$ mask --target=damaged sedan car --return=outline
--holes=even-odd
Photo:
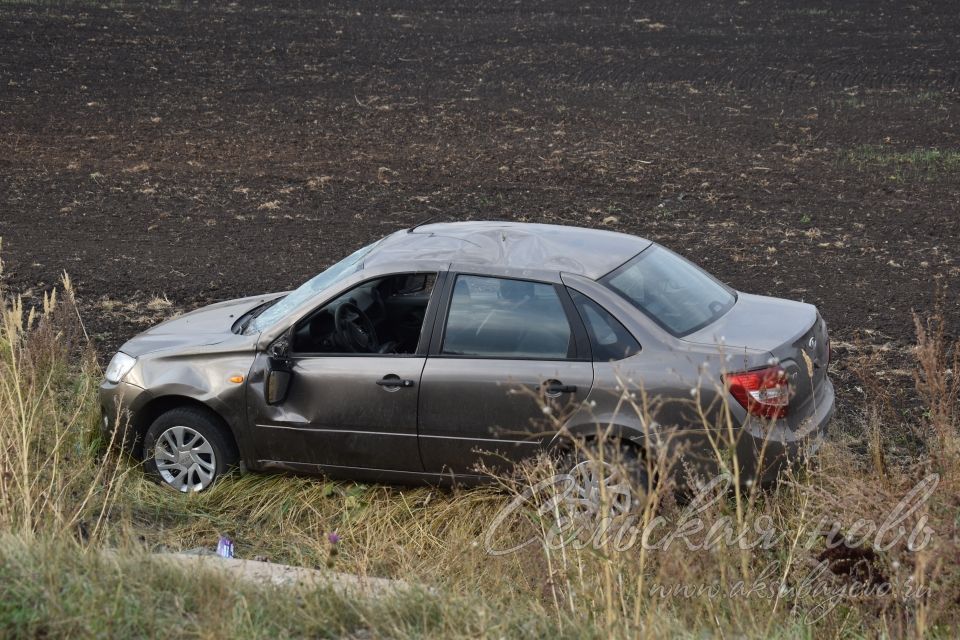
[[[737,434],[735,448],[745,480],[771,481],[785,463],[822,440],[834,407],[834,390],[827,373],[829,346],[826,324],[813,305],[735,291],[669,249],[639,237],[604,230],[504,222],[431,223],[397,232],[352,253],[293,291],[221,302],[166,321],[126,342],[110,363],[100,390],[104,432],[143,460],[147,473],[182,493],[204,490],[234,466],[255,471],[288,471],[392,483],[482,481],[481,465],[508,464],[563,445],[571,435],[589,437],[599,426],[611,430],[620,445],[644,456],[660,429],[680,429],[692,458],[710,447],[709,427],[690,406],[692,396],[719,422],[721,410]],[[627,383],[664,402],[651,423],[619,401]],[[562,407],[563,424],[545,427],[545,408]]]

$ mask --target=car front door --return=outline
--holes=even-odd
[[[288,338],[291,350],[285,365],[292,373],[290,387],[283,401],[272,406],[265,401],[265,379],[271,363],[267,353],[259,355],[250,376],[248,413],[252,418],[255,443],[261,466],[332,472],[342,469],[363,469],[419,473],[423,470],[417,442],[417,401],[435,302],[436,274],[395,274],[361,284],[327,304],[297,324]],[[336,337],[333,326],[339,306],[353,305],[347,316],[359,309],[377,329],[377,350],[387,349],[386,353],[364,353],[353,351]],[[390,295],[384,300],[379,289],[392,279],[399,284],[390,284]]]
[[[552,283],[466,274],[448,277],[442,309],[422,378],[419,400],[420,450],[426,472],[438,473],[474,474],[480,466],[497,467],[533,454],[556,433],[551,418],[585,400],[592,386],[593,372],[586,334],[565,289]]]

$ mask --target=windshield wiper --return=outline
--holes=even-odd
[[[238,334],[243,334],[255,318],[261,314],[267,309],[275,304],[286,296],[282,296],[264,303],[254,308],[242,315],[234,325],[234,332]]]
[[[253,320],[254,316],[250,311],[239,321],[235,333],[239,334],[243,334],[250,323]]]

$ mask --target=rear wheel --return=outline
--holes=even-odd
[[[206,489],[238,463],[239,457],[235,447],[218,420],[201,409],[190,407],[183,407],[170,410],[158,417],[148,429],[144,441],[144,468],[146,473],[155,480],[181,492],[196,492]]]
[[[573,486],[563,502],[570,516],[580,520],[594,520],[605,517],[615,518],[625,516],[643,505],[649,488],[649,475],[646,467],[636,448],[622,443],[605,445],[602,452],[594,448],[584,451],[571,452],[566,458],[567,472],[573,480]]]

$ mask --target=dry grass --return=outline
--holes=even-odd
[[[64,275],[64,300],[59,302],[56,289],[43,297],[42,309],[25,310],[21,299],[5,300],[0,327],[0,494],[0,530],[15,532],[26,538],[41,534],[62,534],[77,530],[85,538],[99,539],[103,533],[104,520],[115,498],[127,469],[117,464],[116,456],[98,456],[89,425],[96,420],[96,408],[92,400],[100,377],[96,362],[80,323],[69,279]],[[98,465],[83,464],[98,459]]]
[[[960,585],[957,515],[960,511],[957,353],[938,320],[919,320],[915,386],[927,409],[921,424],[911,425],[923,447],[911,461],[887,455],[895,436],[884,422],[883,398],[872,398],[856,435],[827,442],[814,464],[795,472],[773,490],[716,488],[703,494],[712,500],[697,514],[702,526],[664,548],[648,548],[615,535],[624,521],[611,521],[610,535],[571,534],[567,545],[553,545],[563,513],[546,495],[516,502],[520,507],[488,538],[490,526],[517,495],[555,472],[549,459],[534,461],[496,487],[466,490],[404,489],[281,476],[249,475],[229,479],[200,495],[181,496],[145,481],[133,462],[115,457],[95,436],[98,415],[94,388],[100,377],[66,280],[62,296],[49,295],[42,310],[31,311],[5,296],[0,344],[0,635],[140,635],[313,637],[347,635],[445,637],[651,637],[685,635],[772,637],[951,636],[957,622]],[[221,534],[234,538],[238,555],[407,580],[428,587],[394,599],[351,599],[324,589],[306,593],[229,584],[216,576],[187,576],[172,569],[143,567],[143,551],[212,548]],[[875,545],[863,522],[882,523],[907,493],[933,476],[939,480],[931,497],[897,523],[907,531],[933,531],[929,544],[912,551],[904,535],[891,545]],[[659,475],[642,508],[631,513],[639,527],[663,521],[650,540],[687,526],[691,504],[678,499],[665,473]],[[744,549],[734,543],[698,549],[714,534],[756,540],[760,530],[778,533],[765,548]],[[732,478],[739,472],[723,436],[735,437],[728,421],[717,430],[715,458]],[[852,586],[882,584],[920,589],[921,597],[849,593]],[[654,404],[640,394],[624,396],[623,411],[646,412]],[[485,547],[488,539],[501,549],[532,540],[518,552],[492,556]],[[122,550],[109,562],[96,551],[105,546]],[[812,577],[830,593],[802,589]],[[334,545],[326,536],[333,531],[342,538]]]

